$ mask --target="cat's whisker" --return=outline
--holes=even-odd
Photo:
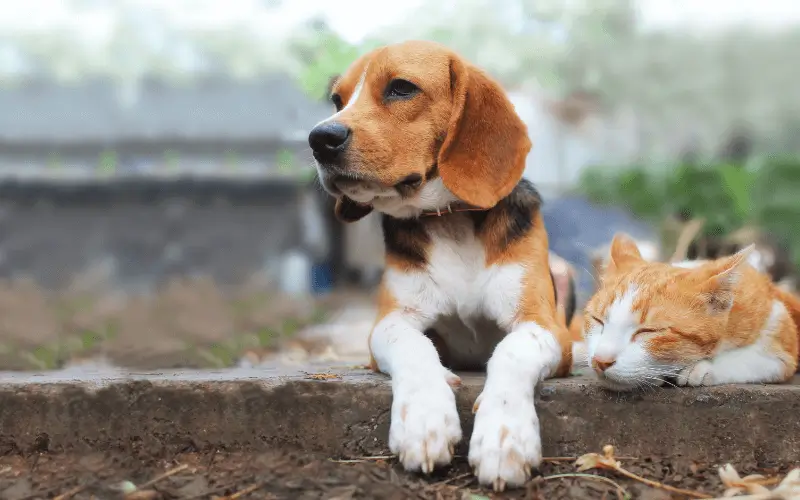
[[[653,392],[654,392],[660,387],[658,384],[654,384],[651,380],[658,380],[657,378],[642,374],[637,375],[638,379],[638,383],[642,385],[645,388]]]
[[[664,385],[665,384],[671,385],[675,387],[675,385],[670,382],[667,381],[667,380],[657,376],[645,376],[646,379],[650,380],[654,380],[661,383],[657,384],[650,383],[656,387],[660,387]]]
[[[653,390],[652,383],[651,383],[646,379],[641,379],[637,381],[636,385],[637,389],[644,392],[648,392]]]
[[[595,285],[599,288],[601,285],[601,283],[597,276],[583,265],[579,265],[578,267],[586,272],[593,280]]]

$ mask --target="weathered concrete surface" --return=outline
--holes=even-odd
[[[184,451],[213,449],[255,451],[283,446],[298,447],[338,457],[386,454],[392,388],[386,378],[362,370],[320,365],[296,371],[242,369],[222,372],[165,372],[153,374],[100,373],[24,375],[0,374],[0,454],[40,451],[80,453],[109,450],[162,456]],[[681,457],[710,462],[730,461],[766,464],[796,461],[800,455],[800,382],[779,386],[736,386],[694,389],[668,389],[624,395],[603,391],[588,377],[545,382],[540,389],[538,407],[546,456],[571,456],[600,449],[606,443],[614,444],[622,455],[637,456]],[[482,376],[467,374],[457,399],[466,436],[470,436],[472,424],[471,406],[482,385]],[[337,378],[315,380],[308,373],[338,374]],[[459,453],[466,451],[466,439]]]

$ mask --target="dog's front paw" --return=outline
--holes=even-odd
[[[682,386],[704,386],[713,385],[714,381],[712,370],[713,366],[711,362],[707,360],[704,360],[685,368],[679,373],[677,380],[677,385]]]
[[[539,424],[532,397],[518,395],[489,393],[485,391],[477,399],[475,405],[476,412],[474,428],[470,442],[469,461],[480,483],[487,486],[492,486],[496,492],[503,491],[507,485],[512,487],[521,486],[530,478],[531,468],[538,467],[541,461],[541,446]]]
[[[454,446],[461,440],[462,434],[454,394],[444,377],[417,383],[409,382],[399,382],[395,385],[393,399],[389,443],[391,451],[396,454],[406,470],[430,473],[436,466],[445,465],[451,462],[454,452]]]

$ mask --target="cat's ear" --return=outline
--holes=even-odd
[[[733,305],[735,287],[741,276],[742,268],[747,262],[748,258],[755,248],[755,244],[751,244],[733,255],[713,261],[698,268],[693,271],[700,282],[700,292],[708,304],[711,311],[718,313],[728,312]]]
[[[613,238],[610,247],[610,252],[607,264],[605,270],[605,274],[614,274],[627,271],[634,267],[643,263],[644,261],[637,245],[631,237],[624,233],[617,233]]]

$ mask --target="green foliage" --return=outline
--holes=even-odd
[[[754,174],[746,169],[735,165],[720,165],[720,172],[723,186],[727,191],[733,201],[737,216],[743,219],[747,219],[752,209],[751,199],[751,195],[750,191],[754,181]]]
[[[684,165],[666,174],[667,197],[663,202],[669,213],[676,213],[705,218],[706,223],[703,229],[706,234],[723,234],[736,230],[748,221],[749,211],[744,211],[749,203],[738,198],[749,198],[747,191],[741,194],[741,184],[745,182],[745,189],[753,183],[745,170],[737,166],[717,165]],[[735,185],[727,185],[730,180]]]
[[[655,223],[668,214],[685,214],[691,217],[704,217],[707,222],[704,230],[710,233],[728,232],[740,227],[747,221],[750,211],[749,188],[752,184],[751,173],[739,168],[725,165],[681,165],[667,171],[652,172],[642,167],[634,167],[622,170],[606,168],[589,170],[582,178],[579,190],[595,203],[622,205],[638,216]]]
[[[62,350],[59,345],[45,345],[34,348],[32,352],[24,352],[20,353],[22,357],[26,359],[30,364],[38,369],[45,370],[52,370],[57,368],[61,364]]]
[[[170,172],[174,172],[178,170],[179,159],[179,155],[177,151],[170,149],[165,151],[163,159],[164,161],[165,169]]]
[[[352,45],[324,26],[320,26],[308,38],[301,40],[296,40],[293,46],[294,50],[303,61],[303,66],[298,77],[299,83],[304,92],[313,99],[324,99],[329,82],[331,77],[341,74],[349,65],[358,58],[362,51],[359,47]]]
[[[277,154],[277,159],[276,161],[279,171],[284,172],[291,172],[295,164],[295,158],[293,152],[287,149],[281,149]]]
[[[102,175],[112,175],[116,172],[118,163],[118,159],[116,151],[112,150],[106,150],[101,153],[98,164],[98,169]]]
[[[582,175],[578,190],[597,204],[624,206],[636,215],[655,224],[667,215],[681,214],[692,218],[703,217],[706,221],[704,234],[728,234],[747,224],[756,224],[789,242],[796,263],[800,264],[800,159],[788,157],[768,158],[757,170],[750,170],[739,165],[726,164],[710,165],[681,165],[656,173],[639,166],[621,170],[606,167],[589,169]]]
[[[58,170],[63,169],[64,163],[61,157],[56,153],[51,153],[48,157],[46,165],[47,169],[52,170]]]
[[[752,202],[757,221],[761,226],[784,239],[789,243],[794,261],[800,264],[800,159],[785,157],[776,157],[767,159],[761,169],[752,190]]]
[[[240,162],[239,155],[235,151],[231,150],[226,150],[224,157],[224,168],[227,170],[237,170],[239,166]]]
[[[661,203],[663,196],[661,185],[655,175],[642,168],[636,168],[623,171],[618,179],[619,186],[623,193],[626,193],[627,201],[630,207],[634,212],[642,214],[647,218],[652,218],[657,216],[660,211]]]

